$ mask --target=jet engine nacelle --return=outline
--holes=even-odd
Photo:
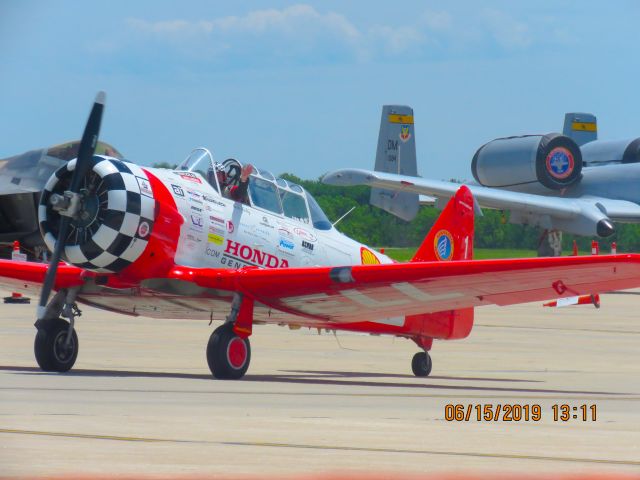
[[[640,162],[640,137],[635,139],[617,140],[612,141],[604,140],[595,140],[581,146],[583,161],[585,166],[596,166],[605,164],[634,163]]]
[[[582,153],[575,141],[568,137],[557,133],[552,133],[545,135],[531,135],[501,138],[489,142],[478,149],[475,154],[472,161],[472,172],[474,177],[479,184],[489,187],[506,187],[538,182],[549,189],[558,190],[574,184],[580,180],[583,163]]]
[[[156,203],[149,179],[144,171],[136,165],[120,161],[112,157],[94,156],[92,168],[82,181],[80,192],[83,199],[79,214],[72,219],[62,255],[66,261],[79,267],[96,272],[119,272],[137,260],[143,253],[149,242],[154,226]],[[53,251],[58,234],[61,214],[51,203],[51,197],[55,194],[62,196],[69,187],[76,160],[72,160],[57,170],[49,179],[42,193],[38,213],[40,230],[48,248]]]

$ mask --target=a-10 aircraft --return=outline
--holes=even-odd
[[[337,232],[311,195],[301,187],[256,168],[247,181],[247,197],[228,198],[245,172],[234,159],[216,165],[207,149],[198,149],[175,171],[142,167],[105,155],[94,155],[105,97],[101,92],[95,101],[76,158],[56,171],[46,183],[39,205],[40,230],[53,255],[50,264],[0,260],[0,287],[29,292],[42,286],[37,315],[34,349],[37,362],[43,371],[67,372],[76,362],[80,344],[74,327],[80,303],[124,315],[223,321],[211,334],[205,354],[214,377],[235,380],[246,373],[251,357],[249,337],[255,324],[271,324],[394,335],[413,340],[421,350],[411,360],[414,375],[427,376],[433,364],[428,353],[434,340],[465,339],[473,327],[474,307],[491,304],[504,305],[640,287],[640,256],[628,255],[492,260],[473,261],[474,200],[469,188],[460,186],[409,263],[396,263],[384,255]]]
[[[596,116],[586,113],[566,113],[563,134],[529,135],[508,137],[492,140],[478,149],[472,159],[471,170],[476,182],[466,183],[480,206],[509,212],[509,222],[540,227],[553,235],[557,231],[579,235],[608,237],[615,233],[614,222],[640,223],[640,138],[614,141],[598,140]],[[323,182],[334,185],[368,185],[373,187],[370,202],[408,221],[418,212],[418,194],[433,197],[443,204],[459,189],[460,183],[418,177],[417,171],[413,109],[406,106],[387,105],[383,107],[374,171],[361,169],[342,169],[325,175]],[[551,254],[560,255],[558,242]]]

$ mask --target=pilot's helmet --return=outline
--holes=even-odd
[[[227,180],[227,176],[223,165],[221,164],[216,163],[215,165],[215,169],[218,182],[221,185],[225,185]]]

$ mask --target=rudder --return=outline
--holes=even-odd
[[[579,113],[574,112],[570,113],[566,113],[564,123],[563,134],[571,138],[580,146],[592,141],[597,140],[597,120],[595,115],[588,113]]]
[[[414,127],[413,111],[411,107],[394,105],[383,105],[376,155],[375,171],[417,177],[417,164]],[[370,203],[409,222],[416,216],[419,206],[419,198],[418,194],[406,192],[400,192],[376,188],[371,189]]]
[[[474,198],[469,188],[463,185],[449,201],[418,249],[411,262],[469,260],[473,258],[474,216]]]

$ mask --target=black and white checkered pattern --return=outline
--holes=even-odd
[[[94,221],[83,230],[72,219],[71,232],[67,239],[63,255],[68,262],[85,269],[105,273],[121,271],[140,257],[145,249],[152,232],[155,215],[155,202],[149,180],[145,172],[139,166],[109,157],[94,155],[92,170],[100,179],[96,182],[99,202],[98,212]],[[48,203],[52,193],[61,193],[67,188],[71,173],[75,169],[76,160],[72,160],[55,172],[46,184],[40,200],[39,213],[40,230],[49,249],[54,249],[60,216]]]

